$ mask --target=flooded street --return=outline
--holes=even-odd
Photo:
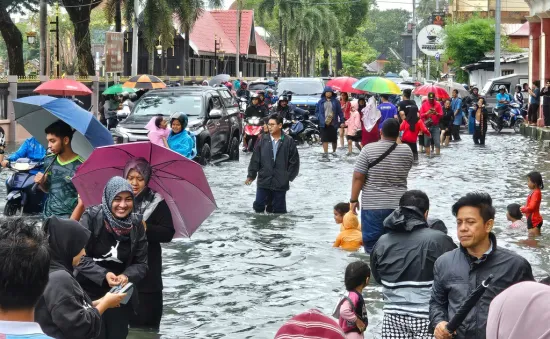
[[[344,150],[338,150],[339,157],[329,163],[319,162],[321,147],[300,147],[301,166],[299,174],[287,196],[288,214],[281,216],[253,214],[252,205],[255,195],[255,186],[244,186],[250,156],[242,154],[239,163],[225,163],[207,167],[205,171],[217,201],[218,209],[190,239],[178,240],[164,246],[164,313],[160,334],[133,331],[128,338],[273,338],[276,331],[291,316],[311,308],[317,308],[328,314],[332,313],[340,292],[344,290],[344,269],[349,262],[359,259],[368,260],[368,256],[361,252],[349,253],[331,247],[340,229],[333,221],[332,208],[335,203],[349,201],[352,173],[356,157],[347,158]],[[449,233],[457,243],[455,220],[451,213],[451,205],[462,195],[475,189],[491,193],[497,212],[495,232],[501,246],[514,250],[529,260],[537,280],[550,273],[549,252],[550,236],[544,234],[537,243],[519,244],[527,236],[508,233],[505,208],[511,202],[524,203],[528,193],[525,175],[532,170],[539,170],[550,184],[550,158],[547,150],[543,150],[538,143],[515,134],[507,133],[500,135],[490,133],[485,148],[475,147],[469,135],[462,134],[463,141],[442,149],[442,156],[428,159],[422,156],[409,175],[409,189],[425,190],[431,200],[430,216],[442,219],[449,229]],[[382,327],[382,302],[381,287],[374,282],[364,290],[369,316],[368,338],[379,338]],[[550,193],[543,189],[542,216],[550,221],[549,205]],[[5,180],[8,171],[3,171],[0,179]],[[3,184],[0,192],[5,196]],[[543,234],[548,232],[543,226]]]

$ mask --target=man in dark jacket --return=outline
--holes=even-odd
[[[264,105],[261,105],[259,95],[255,93],[254,92],[251,96],[251,105],[249,105],[245,111],[245,117],[247,118],[254,117],[263,118],[267,116],[268,115],[268,111],[266,109]]]
[[[399,202],[399,207],[385,219],[384,224],[387,233],[380,238],[374,247],[371,256],[371,271],[375,280],[383,286],[384,302],[384,316],[382,332],[382,338],[409,338],[411,334],[416,338],[429,337],[429,304],[433,279],[433,265],[439,256],[456,248],[452,239],[443,232],[429,228],[427,221],[429,210],[429,198],[423,191],[412,190],[404,193]]]
[[[494,222],[495,212],[491,198],[487,193],[473,192],[459,199],[452,207],[452,211],[457,221],[457,233],[460,243],[460,248],[444,254],[435,262],[433,287],[430,302],[430,321],[435,330],[435,339],[452,339],[451,335],[446,329],[446,325],[453,317],[462,303],[466,300],[469,293],[480,285],[489,275],[493,275],[493,279],[487,289],[469,313],[458,329],[455,338],[462,339],[484,339],[490,302],[500,293],[515,283],[534,280],[530,264],[526,259],[509,250],[497,247],[496,236],[491,232]]]
[[[472,86],[471,89],[471,94],[465,98],[462,102],[463,110],[468,113],[468,126],[469,134],[474,134],[475,130],[475,116],[474,111],[471,107],[477,103],[479,98],[479,93],[478,95],[479,90],[476,86]]]
[[[320,99],[316,106],[315,113],[316,116],[319,120],[319,124],[321,135],[321,140],[323,144],[323,149],[324,153],[323,158],[328,160],[328,146],[330,142],[332,145],[333,154],[335,154],[337,146],[337,131],[340,127],[344,127],[345,119],[340,103],[335,94],[330,86],[326,86]]]
[[[270,134],[262,137],[255,147],[249,166],[247,179],[245,184],[249,185],[258,177],[256,200],[253,205],[254,210],[259,213],[267,212],[270,213],[286,213],[286,193],[289,189],[289,182],[294,180],[299,172],[299,155],[295,144],[292,138],[286,137],[282,131],[283,120],[279,115],[275,114],[269,118],[268,126]]]

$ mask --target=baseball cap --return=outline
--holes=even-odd
[[[435,94],[434,92],[430,92],[429,94],[428,92],[428,99],[435,99]]]

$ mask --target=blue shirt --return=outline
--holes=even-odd
[[[379,126],[383,126],[382,125],[385,120],[393,118],[398,114],[397,109],[395,105],[389,102],[385,102],[378,105],[378,109],[381,113],[381,117],[379,122]]]
[[[280,143],[281,139],[277,140],[276,140],[271,136],[270,135],[271,139],[273,152],[273,159],[276,160],[276,156],[278,148],[278,146]],[[281,137],[282,139],[282,134]]]
[[[497,108],[501,108],[506,106],[508,104],[500,103],[501,100],[505,100],[509,102],[511,101],[511,98],[509,94],[505,93],[498,93],[496,96],[497,103],[496,106]]]
[[[458,113],[454,116],[453,125],[461,125],[464,116],[464,112],[463,112],[461,107],[462,105],[462,101],[461,99],[457,97],[458,98],[453,98],[451,102],[451,108],[453,112],[453,115],[458,109]]]
[[[540,103],[540,90],[541,89],[537,88],[532,92],[535,94],[535,97],[534,97],[530,95],[530,104],[534,104],[539,105]]]
[[[0,337],[8,339],[53,339],[53,338],[44,334],[39,324],[34,322],[27,322],[5,321],[0,321]]]

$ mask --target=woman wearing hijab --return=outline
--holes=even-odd
[[[189,159],[193,159],[197,155],[196,146],[196,140],[194,135],[185,130],[187,126],[188,122],[188,118],[186,114],[180,112],[178,113],[174,113],[171,117],[171,126],[172,130],[169,135],[167,140],[169,148],[174,151],[180,154]]]
[[[139,297],[139,307],[130,319],[130,326],[139,327],[159,329],[163,311],[163,285],[161,273],[162,269],[162,252],[160,243],[167,243],[171,241],[174,235],[175,231],[170,210],[166,202],[161,195],[148,187],[152,173],[152,168],[145,158],[136,158],[128,161],[124,169],[123,175],[131,186],[135,198],[134,211],[143,221],[146,231],[148,246],[148,273],[138,285]]]
[[[90,231],[74,220],[59,219],[55,216],[46,220],[43,229],[48,236],[49,248],[51,260],[49,274],[49,281],[43,294],[37,305],[35,312],[35,319],[40,325],[45,334],[57,339],[90,339],[95,338],[100,334],[101,326],[101,315],[108,309],[117,307],[126,294],[116,294],[108,293],[101,299],[92,301],[73,277],[72,272],[85,254],[85,247],[90,237]]]
[[[134,201],[134,194],[131,186],[123,177],[112,177],[105,186],[102,198],[102,204],[88,208],[84,213],[80,221],[92,234],[85,249],[87,253],[77,268],[78,272],[77,279],[83,288],[90,297],[96,299],[104,295],[114,286],[125,286],[129,281],[134,285],[132,289],[145,277],[147,270],[147,242],[144,226],[140,220],[133,215]],[[98,339],[123,339],[127,337],[130,315],[137,307],[138,299],[136,294],[128,292],[133,294],[129,302],[121,307],[107,310],[102,318],[101,334]]]
[[[380,112],[377,108],[376,103],[374,96],[371,96],[368,101],[365,108],[361,109],[362,134],[361,132],[362,138],[361,144],[364,146],[370,143],[379,141],[380,137],[379,126],[379,121],[381,116]]]

